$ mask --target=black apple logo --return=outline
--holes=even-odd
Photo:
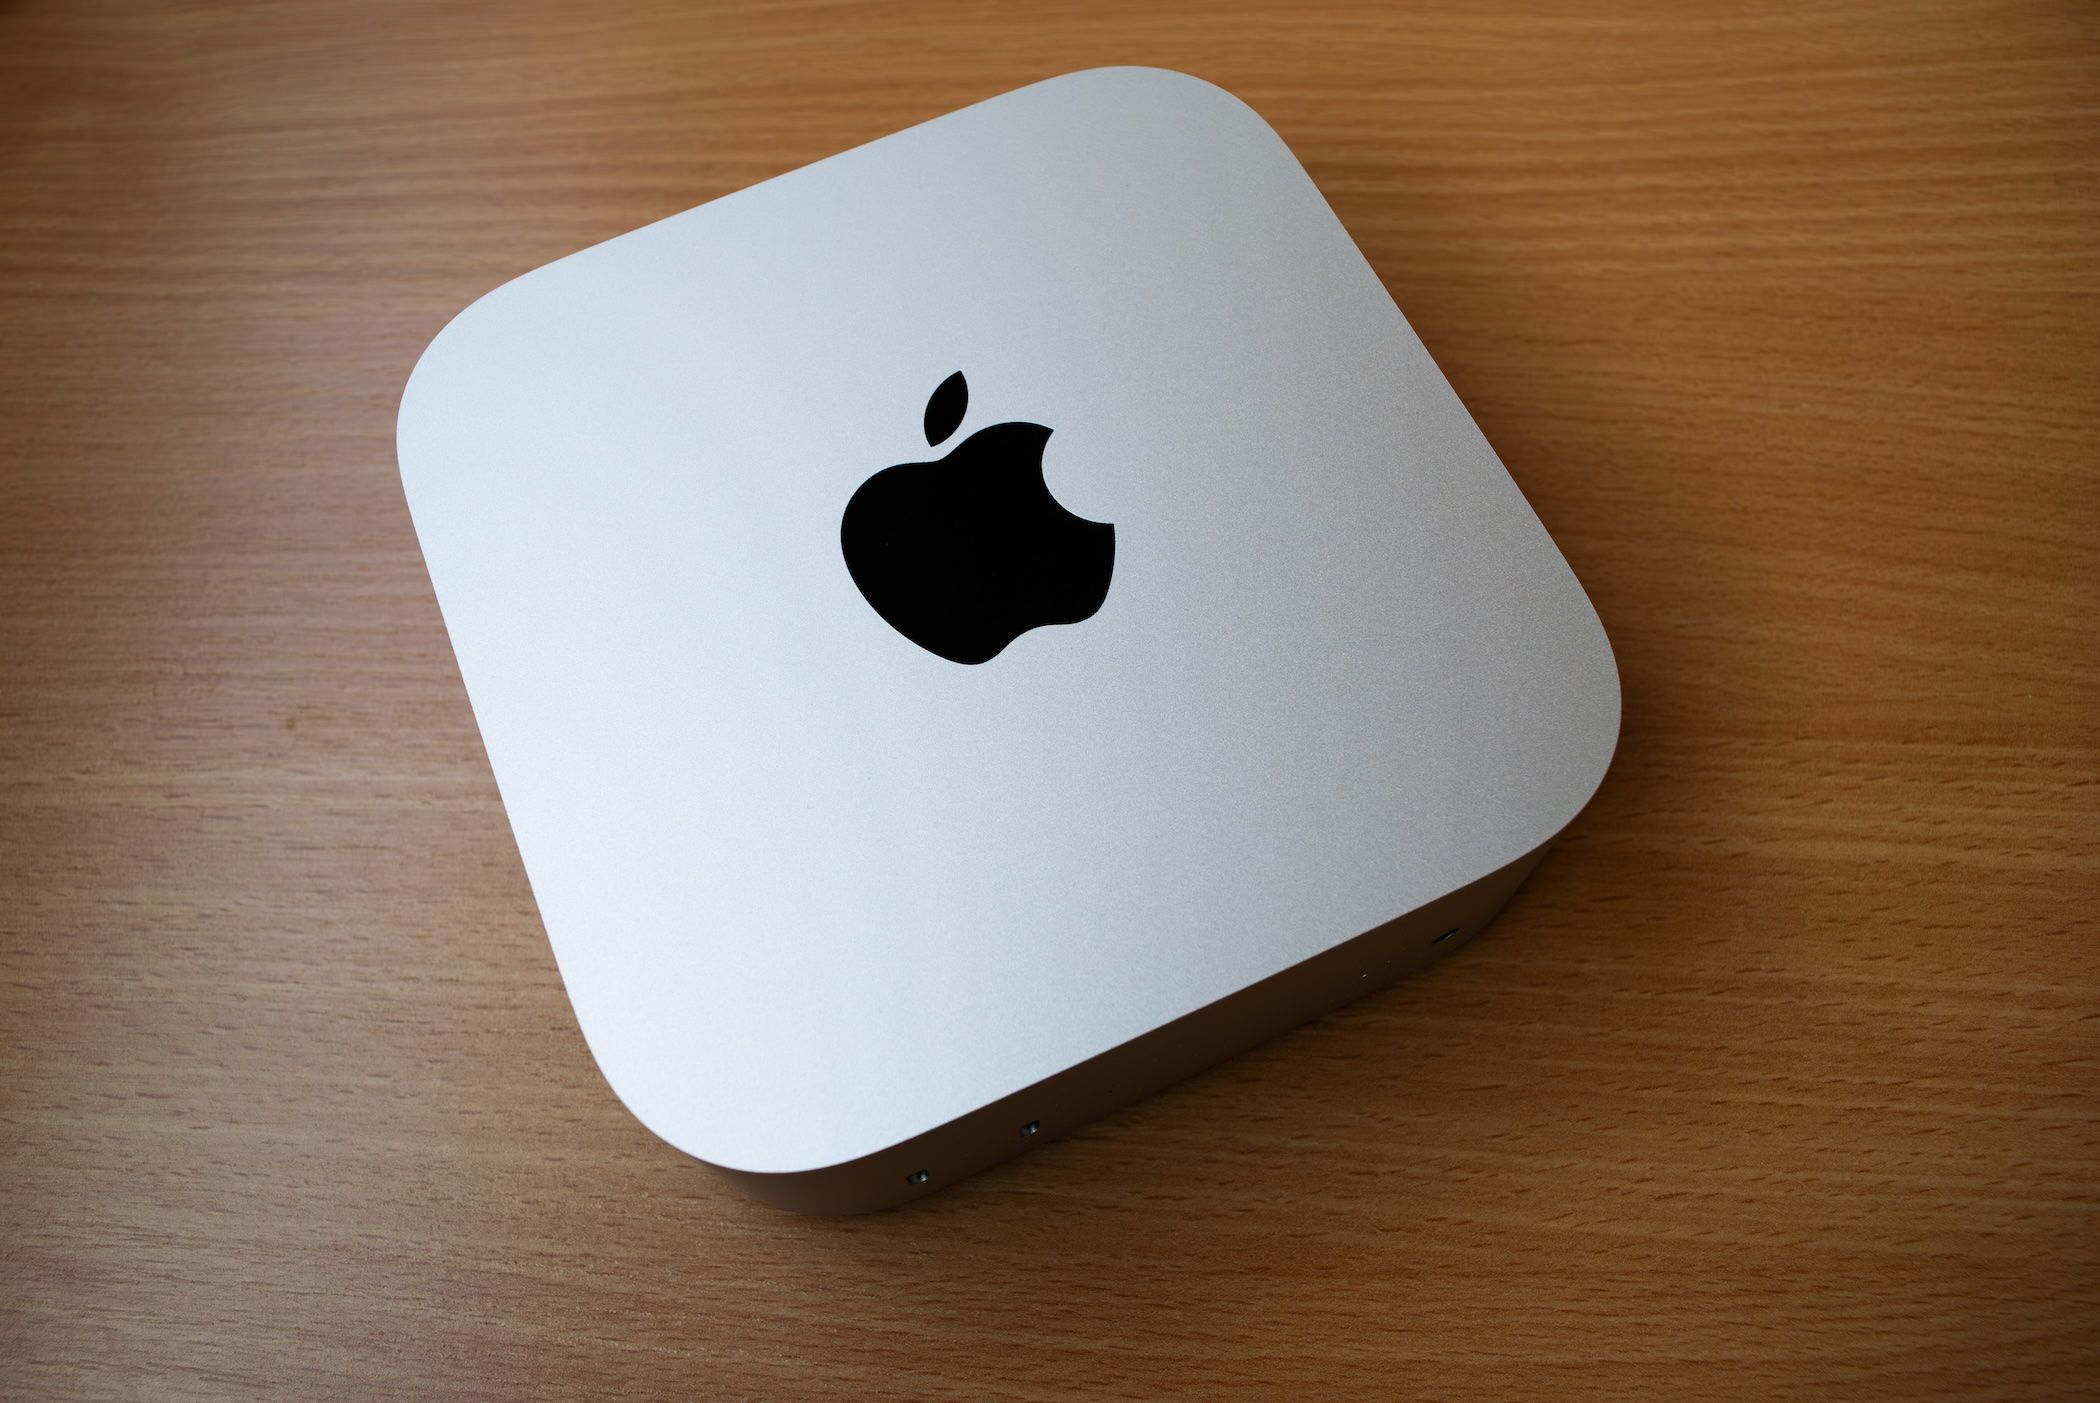
[[[1052,430],[1026,422],[1006,422],[979,430],[939,461],[899,464],[877,472],[860,485],[845,508],[839,534],[847,568],[867,602],[903,636],[945,659],[970,665],[987,662],[1023,633],[1039,626],[1076,623],[1091,617],[1105,601],[1114,563],[1114,526],[1078,518],[1053,498],[1043,478],[1042,454]],[[959,371],[935,388],[923,418],[929,446],[937,446],[955,432],[967,408],[968,388]]]

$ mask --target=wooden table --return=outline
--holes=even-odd
[[[1294,7],[667,5],[21,3],[0,8],[0,1393],[8,1397],[903,1397],[2064,1398],[2100,1391],[2100,409],[2100,10],[2074,3],[1738,6]],[[1600,797],[1491,932],[1438,970],[909,1210],[846,1221],[794,1219],[750,1204],[630,1120],[597,1077],[565,1005],[419,558],[392,459],[397,391],[423,343],[480,291],[562,253],[1014,85],[1107,61],[1181,66],[1242,93],[1291,141],[1473,410],[1596,600],[1624,670],[1625,737]]]

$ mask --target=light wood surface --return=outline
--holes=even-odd
[[[2100,1390],[2100,641],[2100,10],[2088,4],[1305,6],[98,4],[26,0],[0,6],[0,1386],[6,1398],[470,1397],[2064,1398]],[[1439,969],[912,1209],[841,1222],[757,1208],[636,1125],[599,1081],[566,1008],[420,561],[392,460],[397,391],[420,348],[456,309],[500,281],[575,248],[1026,81],[1108,61],[1180,66],[1239,91],[1289,139],[1485,428],[1595,599],[1624,670],[1625,737],[1602,794],[1494,928]]]

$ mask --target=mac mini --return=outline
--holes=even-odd
[[[654,1133],[772,1203],[813,1211],[870,1210],[928,1193],[1343,1003],[1463,944],[1504,902],[1601,782],[1619,730],[1619,685],[1607,636],[1567,563],[1304,169],[1261,117],[1216,86],[1168,71],[1087,70],[1022,88],[612,239],[510,281],[460,313],[421,356],[399,410],[399,461],[421,549],[578,1024],[614,1093]]]

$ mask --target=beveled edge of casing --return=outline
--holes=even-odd
[[[809,1214],[851,1214],[889,1208],[944,1188],[1386,986],[1465,943],[1503,907],[1551,845],[1550,839],[1524,856],[1419,908],[1029,1086],[907,1140],[855,1160],[796,1173],[762,1173],[708,1165],[745,1192],[773,1206]]]

